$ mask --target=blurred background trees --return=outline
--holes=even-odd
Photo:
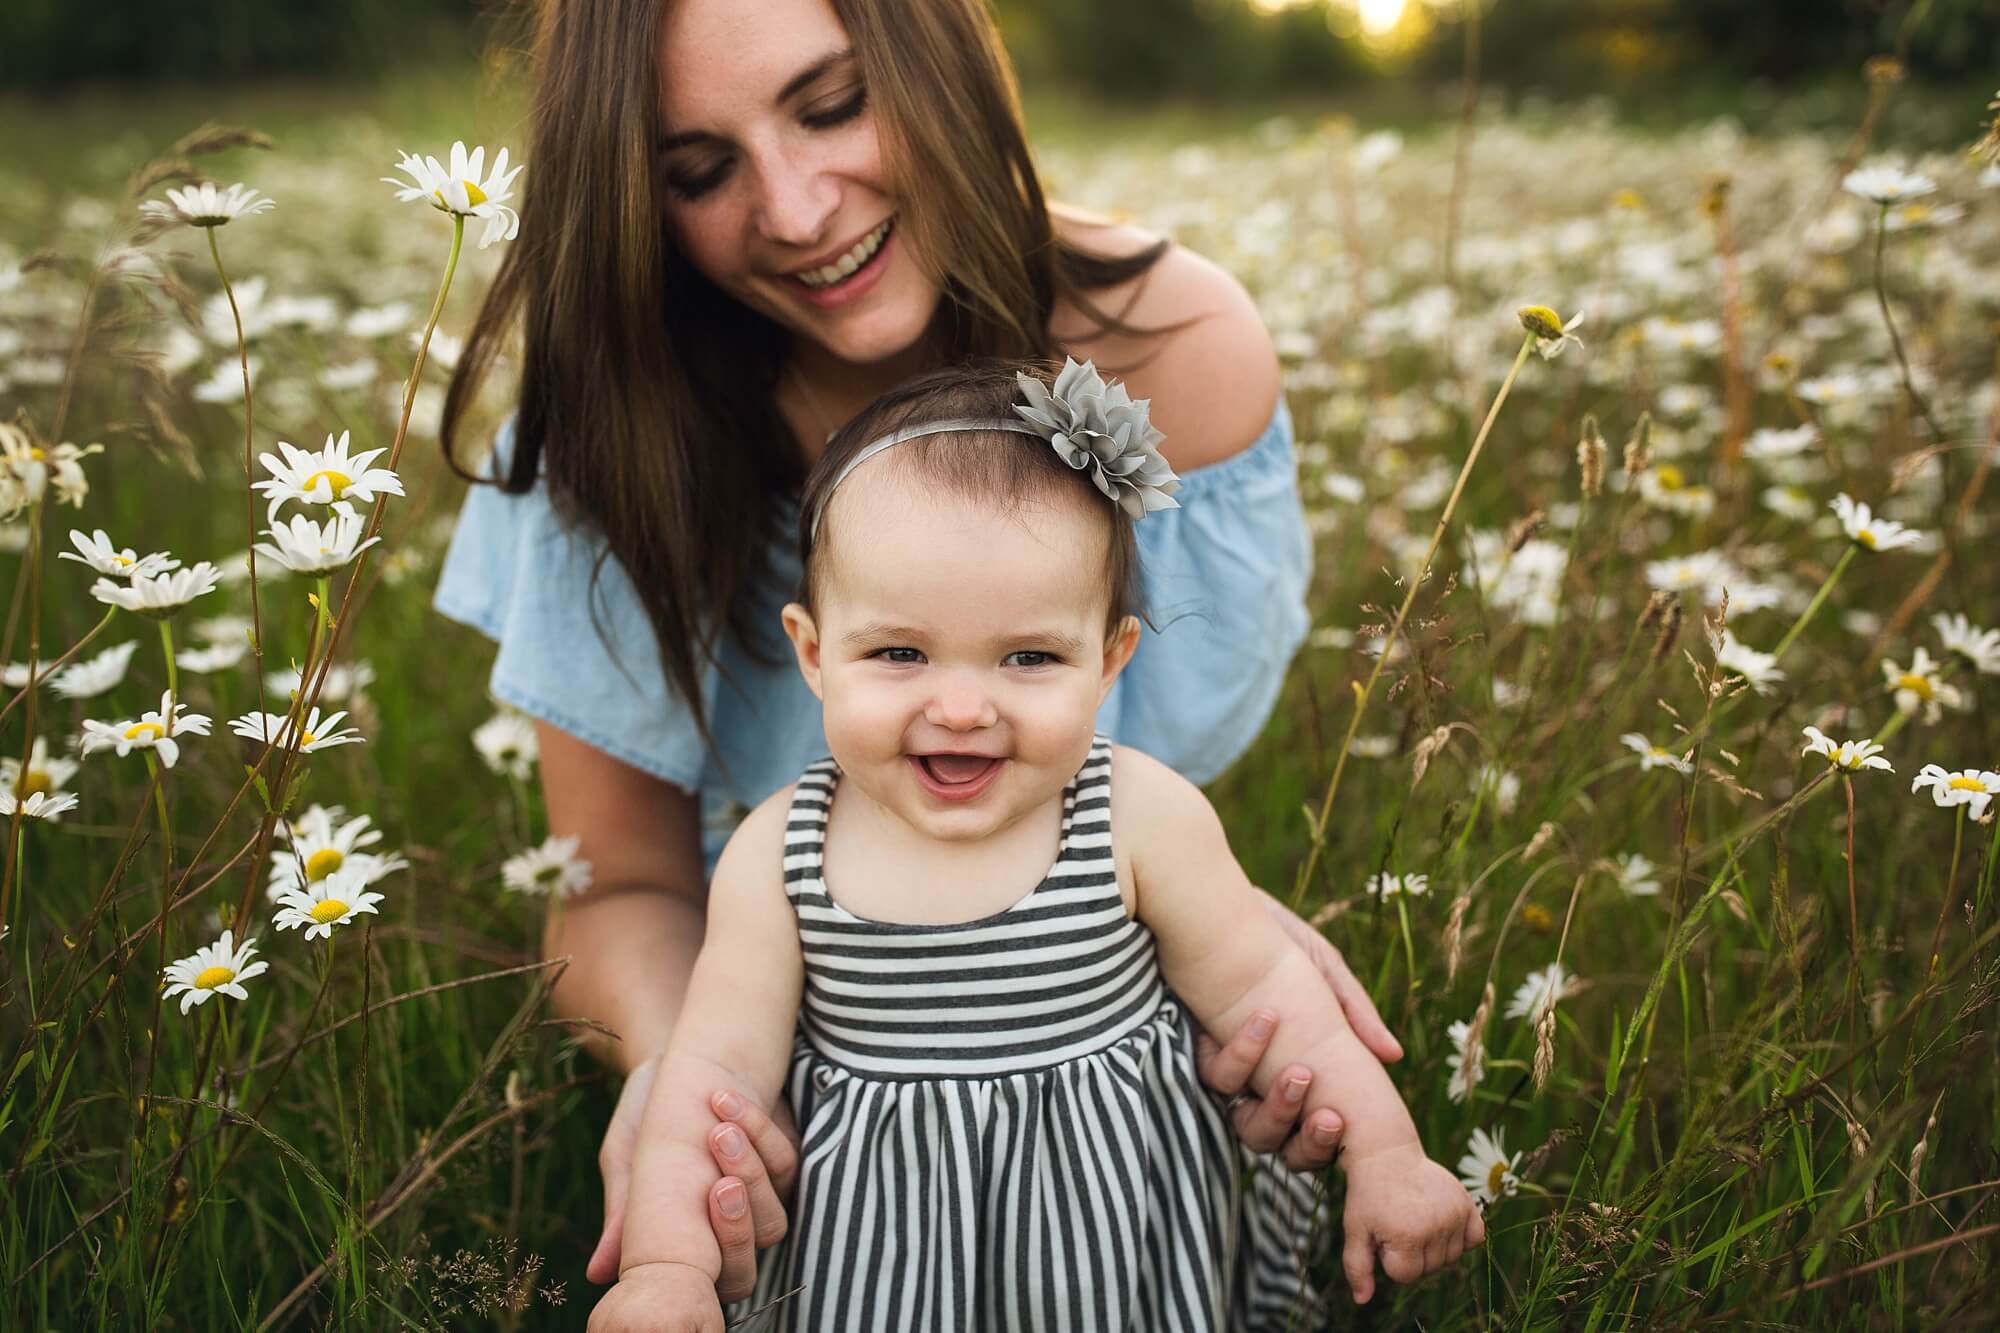
[[[1488,80],[1564,91],[1640,91],[1633,81],[1717,82],[1752,77],[1787,83],[1829,74],[1849,77],[1868,56],[1897,51],[1917,78],[2000,80],[2000,3],[1995,0],[992,0],[1027,81],[1099,96],[1221,96],[1322,91],[1382,72],[1434,77],[1458,71],[1468,7],[1476,4]],[[406,61],[461,57],[479,49],[496,23],[518,16],[532,0],[86,0],[6,0],[0,7],[0,75],[6,87],[52,93],[87,84],[372,73]]]

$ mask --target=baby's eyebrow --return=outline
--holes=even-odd
[[[904,640],[917,640],[923,637],[922,632],[914,628],[877,621],[872,621],[863,624],[841,637],[841,643],[851,646],[887,639]]]

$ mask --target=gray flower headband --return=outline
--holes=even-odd
[[[813,514],[810,532],[816,541],[821,516],[833,493],[861,464],[897,444],[935,434],[979,430],[1019,434],[1047,441],[1070,468],[1087,473],[1096,488],[1135,521],[1156,510],[1180,507],[1173,497],[1181,482],[1157,448],[1165,436],[1150,424],[1147,400],[1133,401],[1123,383],[1107,383],[1091,363],[1067,359],[1052,388],[1030,375],[1017,373],[1017,382],[1027,402],[1012,405],[1018,420],[964,418],[922,423],[897,430],[864,446],[850,459],[823,494],[820,509]]]

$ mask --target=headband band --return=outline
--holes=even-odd
[[[809,525],[809,540],[815,541],[823,513],[833,494],[861,464],[897,444],[932,435],[964,431],[995,431],[1030,436],[1050,444],[1067,466],[1086,473],[1096,488],[1135,521],[1153,510],[1180,507],[1173,497],[1181,482],[1157,449],[1164,436],[1149,423],[1149,400],[1132,400],[1123,385],[1107,383],[1090,363],[1067,359],[1052,387],[1025,373],[1016,376],[1025,401],[1012,405],[1017,419],[959,418],[905,426],[862,447],[841,469],[826,489]]]

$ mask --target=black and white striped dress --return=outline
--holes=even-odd
[[[822,873],[825,826],[838,770],[828,758],[800,778],[787,825],[784,876],[801,932],[806,986],[788,1092],[803,1138],[802,1164],[787,1242],[765,1254],[756,1296],[735,1315],[792,1292],[751,1327],[799,1330],[1081,1333],[1310,1328],[1307,1248],[1325,1241],[1326,1216],[1314,1181],[1240,1149],[1217,1098],[1198,1083],[1191,1018],[1162,982],[1151,931],[1126,915],[1115,877],[1109,821],[1111,743],[1100,736],[1065,793],[1059,855],[1042,883],[1012,907],[982,920],[941,926],[864,921],[830,899]]]

